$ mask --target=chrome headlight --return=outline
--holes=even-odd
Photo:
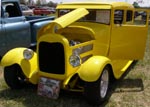
[[[33,50],[30,49],[26,49],[23,51],[23,55],[26,60],[30,60],[33,56],[34,54]]]
[[[69,60],[71,65],[74,67],[76,67],[80,65],[80,57],[78,55],[72,54],[74,55],[71,55]]]

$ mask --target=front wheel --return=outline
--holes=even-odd
[[[103,70],[101,75],[100,77],[97,81],[93,82],[87,82],[85,83],[84,92],[85,98],[87,99],[88,103],[92,104],[93,105],[98,105],[105,101],[107,99],[108,95],[109,86],[110,80],[110,72],[111,72],[109,67],[107,65]]]
[[[20,66],[16,65],[12,65],[12,66],[5,67],[4,70],[4,77],[5,81],[10,88],[13,89],[21,89],[25,84],[25,79],[26,81],[24,74],[23,76],[22,68],[21,70]]]

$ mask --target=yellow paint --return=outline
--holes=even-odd
[[[144,55],[146,43],[148,27],[146,27],[142,25],[143,26],[127,25],[117,26],[113,25],[115,26],[112,29],[111,42],[110,46],[109,57],[112,59],[142,59]]]
[[[40,30],[38,34],[37,39],[42,35],[49,32],[50,33],[55,33],[55,31],[61,28],[65,28],[66,27],[72,23],[79,19],[89,13],[88,12],[85,8],[79,8],[61,17],[56,19],[51,23],[45,26],[41,29]],[[68,19],[70,20],[65,20]],[[81,13],[83,14],[80,14]]]
[[[65,64],[66,73],[64,75],[52,74],[44,72],[43,72],[39,70],[39,75],[42,76],[48,77],[51,78],[56,78],[60,80],[63,80],[70,75],[71,75],[78,70],[80,66],[78,67],[72,67],[69,62],[69,58],[72,54],[72,50],[77,48],[80,47],[85,46],[90,44],[94,44],[93,43],[92,39],[90,42],[85,42],[85,43],[70,47],[67,39],[63,36],[59,34],[50,34],[52,35],[46,34],[48,35],[44,35],[40,37],[38,43],[37,48],[37,52],[39,48],[39,43],[43,41],[48,42],[58,42],[63,44],[64,45],[65,59],[66,59],[65,62],[66,66]],[[89,51],[86,53],[80,54],[81,58],[88,55],[92,55],[90,54],[93,52]]]
[[[65,9],[69,9],[74,10],[56,19],[51,23],[41,28],[37,36],[37,55],[36,57],[36,52],[32,59],[28,61],[23,58],[22,53],[25,48],[17,48],[10,51],[3,57],[1,64],[5,67],[16,63],[20,65],[24,72],[31,82],[36,84],[39,77],[42,76],[46,77],[60,80],[62,84],[62,88],[68,85],[73,76],[77,74],[80,78],[84,81],[92,82],[97,80],[100,76],[105,66],[110,65],[115,78],[119,79],[130,66],[134,60],[141,59],[144,55],[146,41],[148,26],[148,22],[144,25],[137,26],[132,23],[135,21],[126,22],[126,16],[127,10],[134,11],[134,7],[130,4],[122,2],[112,3],[99,3],[87,2],[85,3],[77,3],[59,4],[57,7],[58,10]],[[56,42],[61,43],[64,47],[65,69],[65,73],[63,74],[46,73],[46,72],[40,70],[38,66],[39,61],[37,57],[39,49],[40,42],[47,42],[51,43]],[[88,14],[88,9],[95,9],[99,10],[100,9],[111,10],[110,20],[110,24],[104,24],[96,22],[82,22],[76,21]],[[92,44],[92,49],[79,54],[80,58],[85,58],[90,56],[91,57],[86,59],[78,67],[74,67],[69,63],[69,59],[75,49],[83,47]],[[114,11],[119,9],[124,10],[124,19],[122,24],[114,24]],[[74,46],[70,46],[69,43],[70,40],[75,40],[81,42]],[[77,80],[77,79],[72,82],[72,87],[74,86]],[[73,88],[69,90],[74,90]],[[148,16],[147,19],[148,21]]]
[[[81,26],[88,27],[93,30],[94,34],[95,34],[94,36],[95,40],[94,43],[94,47],[93,52],[94,50],[93,54],[95,55],[98,55],[107,56],[109,50],[110,38],[111,27],[110,25],[106,25],[97,23],[81,22],[76,22],[71,25],[73,26]]]
[[[33,58],[29,60],[24,59],[23,55],[23,51],[27,48],[16,48],[14,49],[13,49],[7,52],[3,57],[1,61],[1,66],[5,67],[10,66],[14,64],[17,64],[21,66],[19,67],[21,67],[24,74],[29,81],[34,84],[37,84],[38,77],[37,72],[37,55],[35,52]]]
[[[126,8],[124,7],[133,8],[133,6],[132,5],[125,2],[94,2],[90,1],[92,2],[86,2],[72,3],[68,3],[60,4],[55,8],[58,9],[68,9],[81,8],[96,9],[100,9],[98,8],[102,9],[106,9],[117,8],[123,7]]]
[[[122,74],[126,72],[126,71],[133,62],[133,60],[111,60],[111,61],[113,68],[114,77],[117,79],[119,79],[122,75]]]
[[[92,82],[98,80],[98,79],[100,76],[103,70],[106,65],[111,65],[111,61],[107,58],[102,56],[94,56],[89,59],[83,64],[82,64],[80,68],[77,72],[78,73],[80,78],[85,81]]]

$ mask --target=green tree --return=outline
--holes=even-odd
[[[47,5],[50,7],[56,7],[57,5],[58,4],[51,1],[49,1]]]
[[[41,0],[37,0],[36,3],[37,6],[41,6]]]
[[[138,3],[136,1],[135,3],[134,1],[133,6],[136,8],[140,7]]]
[[[27,1],[25,0],[20,0],[20,3],[23,4],[27,4]]]

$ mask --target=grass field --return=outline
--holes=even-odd
[[[123,78],[118,81],[115,82],[111,87],[111,96],[108,101],[98,107],[149,107],[150,105],[150,27],[149,29],[149,37],[148,35],[146,50],[144,59],[137,62],[136,63]],[[84,97],[79,93],[71,93],[63,91],[61,91],[59,99],[55,100],[53,100],[43,97],[37,95],[36,87],[31,87],[20,90],[10,90],[7,86],[4,81],[2,72],[3,70],[4,69],[0,68],[0,107],[93,107],[89,105],[88,105],[84,99]]]

